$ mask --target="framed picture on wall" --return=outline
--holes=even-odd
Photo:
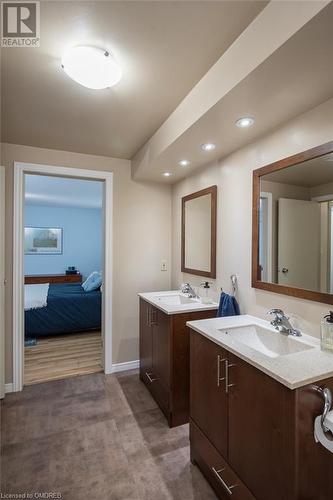
[[[39,227],[25,227],[25,237],[24,242],[25,255],[34,255],[39,254],[58,255],[62,254],[63,248],[63,228]]]

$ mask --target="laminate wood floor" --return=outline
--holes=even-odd
[[[24,384],[29,385],[81,375],[94,373],[102,371],[101,359],[102,353],[102,341],[101,332],[85,332],[78,334],[72,334],[64,336],[55,336],[38,339],[37,346],[25,347]]]
[[[7,494],[30,493],[25,498],[47,498],[40,493],[53,493],[52,497],[64,500],[216,500],[216,496],[197,467],[190,462],[188,425],[170,429],[163,415],[135,370],[107,375],[100,373],[29,386],[20,393],[7,394],[2,403],[2,442],[1,467],[2,477],[0,485],[1,498],[8,498]]]

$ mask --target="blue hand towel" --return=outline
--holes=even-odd
[[[217,313],[217,317],[223,317],[240,315],[240,311],[238,303],[235,297],[224,292],[222,292],[220,298],[219,307]]]

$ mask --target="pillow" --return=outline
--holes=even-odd
[[[102,276],[100,272],[95,271],[91,273],[88,277],[82,284],[84,291],[88,292],[96,290],[100,288],[102,284]]]

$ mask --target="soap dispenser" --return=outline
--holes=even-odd
[[[330,311],[330,313],[324,317],[321,323],[321,349],[324,350],[333,351],[333,311]]]
[[[212,303],[212,300],[210,296],[209,295],[210,286],[211,282],[206,281],[206,282],[201,283],[201,287],[202,286],[204,290],[201,300],[203,304],[208,304]]]

